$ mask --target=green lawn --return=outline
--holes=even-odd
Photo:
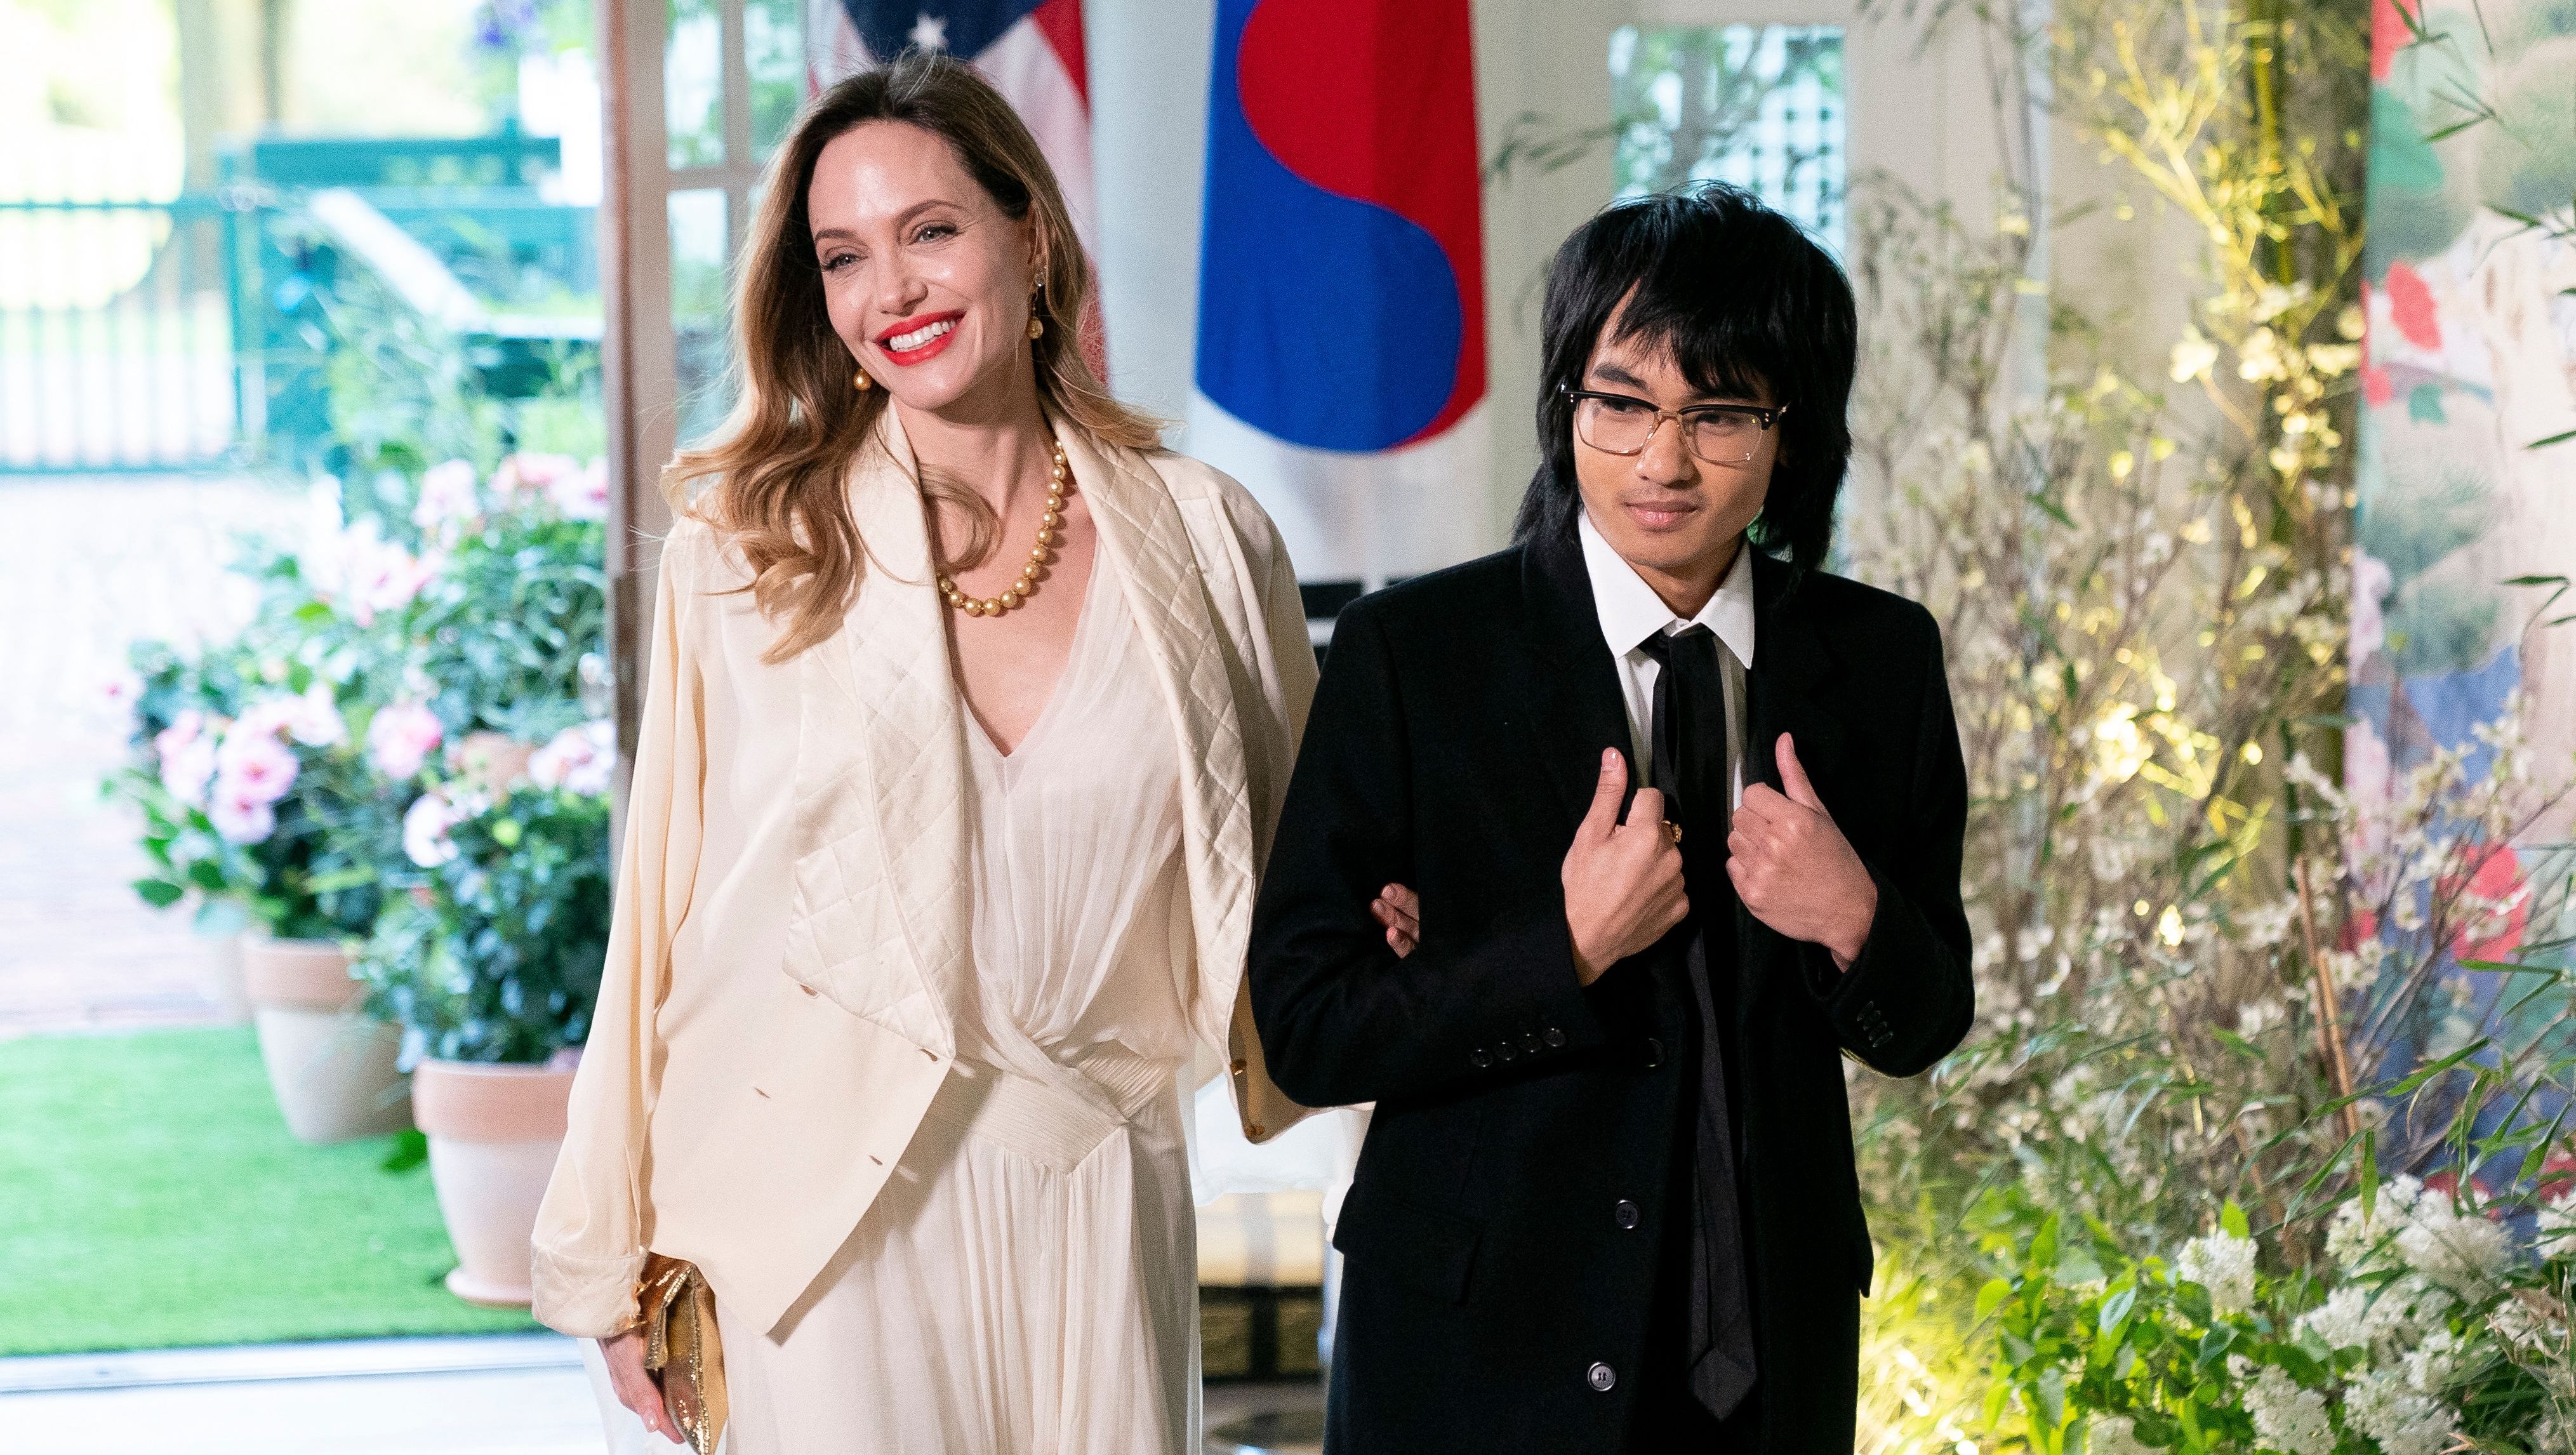
[[[425,1167],[384,1172],[390,1138],[315,1148],[294,1142],[276,1111],[248,1028],[0,1040],[0,1355],[394,1335],[518,1331],[535,1327],[522,1312],[483,1311],[456,1300],[438,1282],[454,1262]]]

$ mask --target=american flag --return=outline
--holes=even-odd
[[[814,79],[818,88],[893,57],[907,48],[945,51],[967,60],[1009,100],[1029,127],[1056,174],[1076,232],[1096,267],[1098,242],[1086,56],[1080,0],[840,0],[825,12],[814,50]]]

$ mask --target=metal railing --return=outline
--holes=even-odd
[[[198,469],[232,462],[257,424],[245,419],[237,369],[237,297],[231,283],[240,216],[213,195],[186,194],[172,201],[0,201],[0,473]]]

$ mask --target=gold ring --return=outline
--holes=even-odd
[[[1683,840],[1683,827],[1670,821],[1666,820],[1661,824],[1668,841],[1671,845],[1678,846]]]

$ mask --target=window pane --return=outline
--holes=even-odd
[[[1743,186],[1806,227],[1838,254],[1842,249],[1847,166],[1844,109],[1843,30],[1832,26],[1735,25],[1719,27],[1625,26],[1614,32],[1609,53],[1616,135],[1614,178],[1618,196],[1636,196],[1696,180],[1721,180]]]
[[[722,419],[731,402],[726,391],[727,258],[728,236],[726,195],[720,188],[673,192],[667,198],[671,253],[672,311],[678,391],[677,442],[685,447],[703,440]]]
[[[673,168],[723,164],[724,154],[722,90],[723,64],[720,0],[669,0],[665,61],[665,118],[668,141],[668,164]]]
[[[745,56],[750,85],[751,134],[755,161],[763,161],[786,133],[805,98],[806,73],[799,0],[746,0],[744,12]]]

